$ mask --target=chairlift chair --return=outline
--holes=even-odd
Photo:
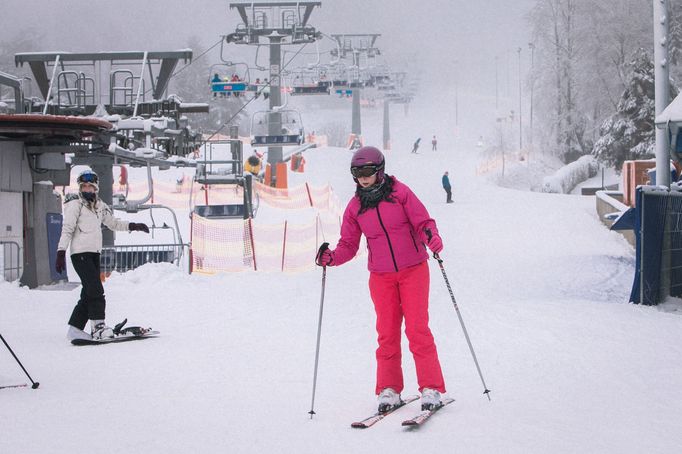
[[[208,82],[214,97],[220,94],[222,98],[229,97],[233,94],[237,97],[248,90],[250,86],[250,77],[248,64],[243,63],[221,63],[215,64],[210,67]],[[224,68],[221,75],[220,68]]]
[[[304,138],[304,131],[301,116],[297,110],[289,109],[290,110],[268,111],[263,111],[255,112],[252,116],[250,129],[252,146],[281,146],[302,145]]]
[[[325,80],[320,80],[320,73],[315,69],[303,68],[295,72],[294,71],[291,86],[291,90],[290,94],[294,96],[299,95],[330,95],[330,82]]]

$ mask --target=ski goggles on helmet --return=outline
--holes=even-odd
[[[358,178],[365,177],[369,177],[377,173],[381,168],[380,166],[372,165],[366,165],[368,166],[356,167],[351,167],[351,173],[353,177]]]
[[[92,173],[85,173],[78,176],[77,182],[80,184],[87,183],[94,184],[98,184],[98,177],[96,174]]]

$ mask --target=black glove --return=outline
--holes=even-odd
[[[315,263],[319,266],[325,267],[328,266],[333,266],[333,253],[328,247],[329,243],[325,242],[320,247],[317,253]]]
[[[65,250],[58,250],[56,259],[55,264],[55,268],[57,272],[57,273],[61,274],[62,272],[66,270],[66,260],[65,256],[66,252]]]
[[[149,229],[147,225],[143,223],[135,223],[131,222],[128,227],[129,231],[142,231],[146,233],[149,233]]]

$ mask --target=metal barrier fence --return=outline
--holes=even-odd
[[[19,243],[12,241],[0,241],[0,280],[4,280],[10,282],[19,279],[22,273],[21,255]]]
[[[652,305],[661,304],[668,296],[682,297],[682,192],[663,190],[659,187],[641,186],[636,189],[635,197],[636,201],[634,226],[636,237],[636,276],[630,298],[630,302]]]
[[[644,194],[644,209],[654,210],[659,221],[659,227],[653,227],[658,231],[651,232],[651,227],[643,222],[642,227],[643,239],[648,240],[652,235],[658,243],[651,252],[652,242],[648,241],[643,242],[643,253],[647,256],[652,255],[659,260],[658,273],[660,277],[655,303],[659,303],[668,296],[678,297],[682,295],[682,194],[672,191],[670,192],[653,192]],[[642,285],[642,292],[646,290],[646,285]],[[660,252],[655,250],[660,247]],[[646,304],[646,298],[642,298]],[[659,236],[661,231],[663,237]]]
[[[134,269],[146,263],[174,263],[180,267],[182,257],[184,256],[185,248],[189,248],[188,244],[174,243],[176,244],[131,245],[116,245],[112,247],[103,248],[101,252],[100,263],[102,272],[109,272],[113,271],[124,272]]]

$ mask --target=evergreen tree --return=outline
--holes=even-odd
[[[627,87],[623,92],[617,106],[617,111],[603,122],[600,128],[600,137],[594,146],[593,153],[600,161],[621,170],[624,161],[632,159],[646,159],[654,157],[655,133],[654,127],[655,111],[655,103],[654,68],[651,56],[643,48],[635,52],[631,64],[631,74],[629,78]],[[671,100],[677,95],[677,90],[671,85]]]
[[[670,6],[670,11],[669,15],[670,19],[669,26],[669,37],[668,41],[669,49],[669,59],[672,65],[679,65],[682,57],[682,4],[677,3]]]

